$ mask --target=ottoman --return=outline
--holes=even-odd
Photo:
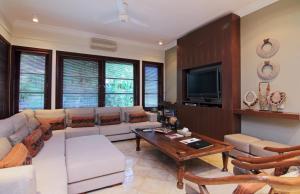
[[[254,143],[260,141],[260,139],[246,135],[242,134],[231,134],[229,135],[225,135],[224,137],[224,141],[234,146],[234,151],[230,152],[230,155],[234,157],[241,156],[249,156],[250,150],[250,144],[256,144]]]
[[[270,147],[281,148],[289,147],[290,146],[286,145],[270,141],[264,140],[262,141],[260,141],[253,143],[250,144],[250,154],[261,157],[272,156],[277,155],[279,154],[275,152],[271,152],[263,149],[266,147]]]
[[[68,191],[70,194],[81,193],[121,183],[124,181],[125,161],[125,157],[105,136],[101,135],[92,135],[80,137],[70,138],[66,140],[66,162],[68,177]]]

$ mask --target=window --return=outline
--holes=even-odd
[[[13,47],[14,56],[15,72],[15,101],[14,105],[15,113],[27,109],[46,109],[51,108],[51,102],[50,98],[51,94],[51,61],[52,51],[47,50],[30,48],[24,47]]]
[[[96,61],[81,60],[71,59],[64,59],[63,62],[63,108],[67,108],[90,107],[98,107],[98,99],[99,75],[98,62]]]
[[[159,63],[147,62],[143,62],[143,105],[145,109],[149,109],[153,108],[158,107],[158,105],[163,99],[163,75],[162,68],[163,64]]]
[[[110,107],[116,106],[120,107],[133,106],[134,104],[134,69],[133,64],[127,63],[110,62],[106,62],[105,65],[105,106]]]
[[[139,61],[135,60],[115,58],[84,54],[74,53],[69,52],[57,51],[56,55],[57,57],[57,65],[56,69],[57,73],[56,88],[56,108],[96,107],[100,107],[107,106],[107,107],[120,106],[120,107],[138,105],[139,103]]]

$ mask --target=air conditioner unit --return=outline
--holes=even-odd
[[[117,51],[117,43],[114,41],[105,39],[97,38],[91,38],[91,41],[90,48],[95,50],[99,50],[110,51],[114,52]]]

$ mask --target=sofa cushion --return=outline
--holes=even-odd
[[[43,133],[41,129],[37,129],[33,131],[22,141],[27,148],[31,156],[34,157],[37,155],[42,148],[44,144],[43,137]]]
[[[40,126],[40,122],[34,117],[30,117],[32,118],[29,118],[28,123],[28,130],[31,132],[36,129]]]
[[[148,117],[145,111],[138,111],[134,112],[126,112],[125,114],[125,118],[126,122],[133,123],[145,122],[148,121]]]
[[[0,137],[0,160],[1,160],[9,153],[12,148],[12,147],[9,141],[6,137]]]
[[[100,107],[95,109],[96,115],[96,120],[97,124],[100,124],[98,118],[99,120],[99,116],[108,115],[114,114],[116,113],[121,114],[121,108],[119,107]]]
[[[67,127],[66,130],[66,138],[70,138],[84,136],[95,135],[99,135],[99,128],[95,126],[96,127],[85,127],[77,128]]]
[[[38,109],[40,110],[35,110],[35,116],[39,116],[44,115],[50,116],[61,115],[65,115],[65,110],[63,109],[50,109],[52,110],[40,109],[42,110]]]
[[[76,108],[72,109],[68,109],[64,110],[66,111],[66,122],[69,127],[72,122],[72,117],[94,117],[95,119],[95,109],[93,108]]]
[[[19,128],[21,129],[19,129],[8,137],[12,145],[15,145],[22,142],[25,137],[29,134],[29,131],[26,125],[21,127]]]
[[[71,122],[70,127],[74,128],[89,127],[94,127],[95,125],[95,120],[94,116],[74,116],[71,118]]]
[[[25,166],[2,169],[0,171],[0,193],[3,194],[37,194],[36,189],[36,180],[34,167],[31,165],[27,165]]]
[[[28,121],[30,118],[34,118],[35,114],[35,112],[34,111],[30,109],[25,109],[27,110],[22,111],[23,115],[24,113],[27,118]]]
[[[0,162],[0,169],[3,168],[13,167],[20,166],[26,163],[28,154],[28,151],[24,144],[20,143],[19,143],[15,145],[10,151]]]
[[[7,137],[13,133],[14,131],[14,129],[12,121],[10,118],[8,118],[6,119],[0,120],[0,137]]]
[[[124,122],[119,124],[113,125],[108,125],[102,126],[98,126],[100,130],[100,134],[103,135],[108,135],[106,136],[115,135],[129,133],[131,132],[129,125],[129,123],[124,123]]]
[[[161,127],[161,123],[157,122],[153,122],[147,121],[148,122],[134,123],[130,123],[130,130],[134,130],[138,128],[142,129],[149,128],[154,128]]]
[[[16,114],[9,118],[12,120],[14,131],[16,131],[25,126],[27,127],[27,119],[26,115],[21,112],[21,113]]]
[[[40,123],[41,127],[48,128],[52,127],[52,130],[57,130],[64,129],[65,127],[65,116],[61,114],[57,114],[59,115],[48,115],[50,116],[44,115],[40,115],[36,116],[38,120]]]
[[[264,150],[264,147],[268,147],[283,148],[288,147],[290,146],[286,145],[270,141],[269,141],[263,140],[265,141],[256,141],[255,143],[251,143],[250,146],[250,153],[253,155],[262,157],[269,156],[278,155],[278,153],[274,152],[272,152]]]
[[[121,120],[124,122],[126,122],[126,117],[125,113],[128,112],[143,111],[143,107],[141,106],[133,106],[131,107],[121,107]]]
[[[99,115],[98,120],[98,124],[101,125],[113,125],[120,124],[121,122],[120,113],[112,113],[109,115]]]
[[[229,135],[225,135],[224,137],[224,141],[234,146],[235,148],[235,149],[248,153],[250,153],[250,144],[255,142],[260,141],[260,139],[246,135],[242,134],[231,134]]]
[[[95,135],[91,136],[87,136],[72,138],[66,140],[66,162],[68,174],[68,183],[72,183],[80,181],[121,172],[125,171],[125,157],[105,136],[99,135]]]
[[[46,142],[43,148],[36,157],[32,158],[32,162],[36,170],[37,184],[37,189],[38,193],[45,194],[68,194],[67,185],[67,174],[65,160],[65,130],[58,130],[53,132],[53,136],[50,140]]]

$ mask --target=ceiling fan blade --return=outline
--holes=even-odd
[[[118,18],[114,18],[114,19],[107,20],[101,23],[105,24],[109,24],[116,23],[120,21]]]
[[[146,28],[149,28],[149,25],[146,24],[135,18],[130,17],[130,21],[135,24]]]

